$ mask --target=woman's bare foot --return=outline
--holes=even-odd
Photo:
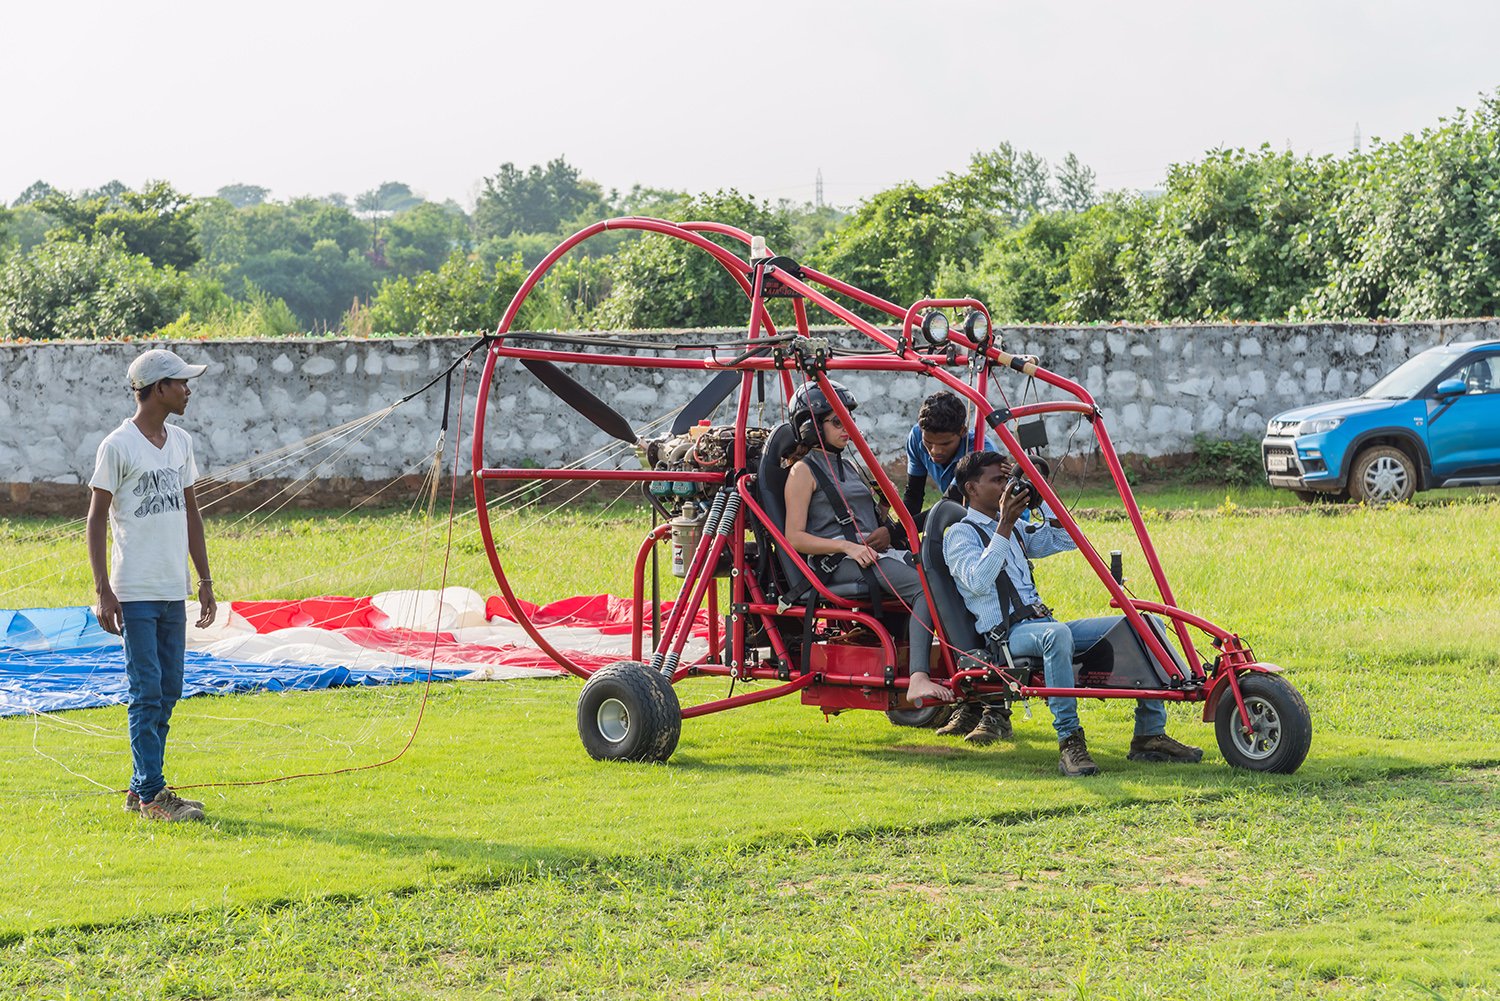
[[[954,698],[954,693],[949,689],[932,682],[927,673],[913,673],[910,677],[909,685],[907,691],[907,699],[914,703],[921,698],[940,702],[951,702]]]

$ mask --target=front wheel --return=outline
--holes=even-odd
[[[1361,452],[1351,468],[1348,487],[1351,498],[1375,506],[1406,501],[1415,494],[1417,483],[1417,472],[1414,461],[1401,449],[1390,446],[1377,446]]]
[[[643,664],[636,662],[619,662],[607,666],[594,673],[585,684],[578,701],[577,724],[581,740],[590,756],[597,760],[646,761],[666,761],[675,750],[681,731],[681,713],[676,694],[669,681]]]
[[[1247,673],[1239,678],[1240,691],[1250,718],[1251,732],[1245,733],[1233,693],[1226,691],[1221,695],[1215,714],[1216,737],[1220,751],[1231,765],[1249,770],[1289,774],[1297,770],[1309,751],[1312,733],[1310,712],[1303,698],[1289,682],[1277,675],[1258,673]]]

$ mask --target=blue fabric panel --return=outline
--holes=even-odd
[[[89,608],[0,610],[0,716],[96,707],[128,702],[123,644],[120,638],[103,631]],[[225,659],[189,650],[186,654],[184,696],[258,691],[308,690],[342,686],[422,682],[429,675],[426,666],[403,668],[333,664],[310,665],[302,663],[271,665]],[[469,673],[471,667],[434,665],[433,679],[449,680]]]

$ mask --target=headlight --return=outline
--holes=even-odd
[[[965,318],[964,327],[967,338],[973,343],[983,346],[990,338],[990,321],[984,312],[975,308],[968,312]]]
[[[1344,421],[1343,417],[1312,419],[1302,421],[1297,428],[1297,435],[1319,434],[1331,431],[1341,425]]]
[[[949,332],[949,323],[945,314],[938,310],[933,310],[924,316],[921,326],[921,330],[924,337],[931,346],[936,347],[941,345],[947,341]]]

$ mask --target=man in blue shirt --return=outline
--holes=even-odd
[[[928,481],[934,480],[941,494],[953,483],[954,471],[960,459],[972,452],[973,437],[967,410],[962,400],[952,392],[940,391],[925,399],[919,412],[918,422],[910,429],[906,445],[908,481],[903,496],[903,504],[918,522]],[[996,451],[994,443],[987,435],[983,441],[983,450]]]
[[[981,452],[966,457],[955,468],[955,480],[969,510],[966,519],[949,527],[943,541],[944,559],[981,635],[1006,628],[999,594],[1003,574],[1020,606],[1006,636],[1012,655],[1042,657],[1046,687],[1069,688],[1075,685],[1073,662],[1075,630],[1055,620],[1036,589],[1029,561],[1077,548],[1073,541],[1044,508],[1041,521],[1023,525],[1020,518],[1028,503],[1027,491],[1013,491],[1006,458],[996,453]],[[1202,750],[1185,745],[1165,735],[1166,712],[1160,700],[1137,700],[1135,714],[1135,733],[1128,756],[1131,760],[1200,762]],[[1099,771],[1088,750],[1078,715],[1075,697],[1051,697],[1047,699],[1061,747],[1059,769],[1066,776],[1092,775]]]

